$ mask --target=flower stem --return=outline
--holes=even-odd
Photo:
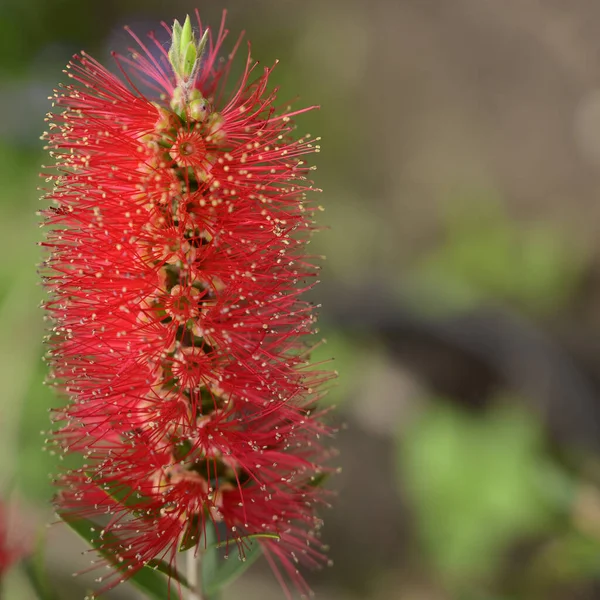
[[[200,577],[199,578],[201,554],[193,548],[186,553],[187,578],[190,588],[188,600],[204,600],[201,592]]]

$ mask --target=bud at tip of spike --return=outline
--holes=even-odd
[[[201,39],[197,42],[190,18],[188,14],[182,26],[178,20],[174,21],[172,32],[172,41],[168,56],[179,86],[184,85],[192,87],[208,38],[208,30],[205,30]]]
[[[195,42],[194,32],[191,25],[191,18],[187,15],[181,32],[180,45],[180,67],[183,73],[183,77],[186,79],[190,77],[194,71],[198,54]]]

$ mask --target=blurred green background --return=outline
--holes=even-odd
[[[340,376],[326,400],[339,406],[335,419],[346,426],[337,438],[343,472],[328,483],[340,494],[325,518],[324,536],[336,565],[307,577],[322,600],[443,600],[600,599],[600,102],[600,4],[587,0],[565,2],[446,0],[207,0],[197,3],[206,22],[215,27],[225,6],[232,37],[244,28],[253,44],[253,56],[265,64],[281,59],[274,76],[284,100],[300,95],[305,104],[321,104],[321,110],[300,117],[299,130],[324,137],[315,180],[323,188],[321,224],[331,228],[314,237],[316,252],[326,254],[321,284],[311,295],[321,308],[321,333],[329,342],[318,349],[318,360],[334,357]],[[192,11],[196,3],[182,0],[0,0],[0,382],[0,484],[16,505],[15,534],[33,533],[52,517],[50,475],[59,460],[42,449],[48,409],[60,402],[43,386],[41,293],[34,266],[39,259],[38,192],[40,165],[46,161],[40,140],[49,96],[71,54],[83,48],[106,63],[111,48],[123,51],[128,44],[125,23],[140,34]],[[89,563],[82,544],[59,525],[48,530],[48,564],[62,600],[82,598],[89,580],[70,575]],[[283,594],[260,562],[226,592],[224,599],[276,600]],[[27,600],[34,597],[19,569],[12,571],[5,594],[8,600]],[[139,597],[124,585],[106,597],[124,600]]]

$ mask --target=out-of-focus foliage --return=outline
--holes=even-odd
[[[435,402],[414,421],[400,441],[398,453],[402,485],[406,485],[419,524],[418,535],[430,562],[452,591],[465,592],[477,585],[488,584],[501,566],[511,545],[527,536],[543,534],[556,525],[558,517],[567,513],[573,496],[573,483],[546,454],[539,420],[513,403],[502,402],[482,418]]]
[[[431,305],[432,310],[462,311],[484,304],[505,303],[534,314],[551,314],[561,309],[572,296],[581,280],[584,264],[582,252],[577,243],[561,234],[547,222],[524,226],[508,218],[499,203],[492,199],[481,199],[476,201],[451,203],[446,210],[442,243],[416,263],[414,274],[415,293],[421,298],[443,298],[443,303],[437,302]]]
[[[324,255],[322,287],[313,290],[314,301],[326,289],[322,327],[329,342],[316,348],[313,359],[341,373],[323,402],[341,406],[336,421],[349,427],[339,435],[341,474],[326,483],[341,490],[333,511],[324,511],[325,532],[336,566],[314,580],[320,600],[415,598],[429,600],[595,600],[600,579],[600,494],[597,480],[584,467],[596,459],[592,451],[573,453],[576,437],[556,442],[544,414],[555,410],[565,422],[575,402],[557,406],[543,400],[549,392],[540,380],[539,413],[522,408],[533,404],[527,390],[500,390],[490,408],[468,409],[472,391],[486,375],[479,365],[457,373],[430,331],[421,332],[402,306],[403,325],[378,313],[381,305],[393,306],[399,290],[419,315],[442,317],[499,305],[535,322],[548,335],[555,321],[563,323],[577,364],[581,356],[597,405],[598,346],[597,237],[599,164],[592,151],[599,147],[600,123],[593,110],[600,66],[600,10],[591,2],[546,3],[511,0],[500,3],[339,0],[297,2],[229,0],[230,48],[240,30],[247,29],[253,55],[265,66],[281,59],[273,75],[283,101],[322,105],[299,119],[299,132],[323,136],[315,180],[325,191],[317,222],[332,229],[316,234],[311,249]],[[196,5],[184,0],[0,0],[0,367],[0,481],[6,494],[12,482],[28,504],[22,507],[33,528],[50,520],[51,477],[62,461],[42,449],[49,408],[62,402],[44,385],[42,291],[36,283],[40,233],[36,216],[40,165],[46,161],[39,140],[51,94],[70,55],[83,48],[105,61],[110,47],[123,51],[129,42],[121,27],[129,22],[141,34],[163,19],[184,18]],[[80,599],[87,590],[87,581],[70,575],[89,566],[90,557],[72,533],[55,526],[49,534],[47,557],[50,580],[62,600]],[[256,565],[225,598],[280,600],[281,590]],[[420,369],[413,370],[354,334],[354,328],[370,339],[397,331],[406,338],[394,340]],[[363,299],[347,330],[335,322],[337,303],[352,307],[351,288],[373,298],[371,309]],[[22,572],[15,569],[5,583],[5,597],[29,600],[33,592]],[[217,25],[223,3],[196,2],[208,22]],[[440,380],[451,383],[452,395],[430,399]],[[130,600],[139,596],[125,585],[106,598]],[[379,332],[363,331],[374,315],[381,318]],[[485,190],[466,201],[455,189]],[[594,422],[594,400],[579,421]],[[361,571],[348,559],[359,555]],[[396,441],[389,432],[403,430]]]
[[[327,386],[327,392],[322,401],[323,405],[337,405],[352,395],[360,381],[360,366],[365,360],[366,350],[364,345],[345,334],[332,331],[327,333],[325,341],[316,348],[310,356],[313,361],[321,364],[323,370],[335,370],[339,376]]]

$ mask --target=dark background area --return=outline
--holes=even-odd
[[[325,401],[339,406],[335,420],[346,425],[337,438],[342,472],[327,484],[340,493],[325,517],[324,534],[335,566],[307,576],[322,600],[425,600],[600,599],[600,65],[600,4],[592,0],[326,0],[188,1],[178,0],[0,0],[0,454],[0,484],[19,509],[18,536],[52,520],[50,475],[59,459],[42,450],[48,408],[60,402],[44,386],[42,299],[34,265],[39,259],[37,216],[40,165],[46,161],[40,139],[51,94],[71,54],[83,49],[108,64],[111,49],[126,51],[125,23],[141,34],[199,7],[204,21],[216,28],[223,8],[229,9],[230,44],[244,28],[255,58],[266,64],[281,59],[273,77],[283,100],[296,97],[322,108],[298,119],[299,132],[323,136],[315,180],[323,190],[320,223],[328,229],[316,235],[310,249],[328,256],[312,298],[322,305],[320,328],[328,343],[318,348],[316,360],[330,359],[340,375]],[[89,563],[82,543],[59,525],[48,530],[48,558],[52,579],[65,600],[83,597],[88,581],[70,574]],[[226,592],[224,599],[277,599],[283,596],[265,566],[260,563]],[[8,581],[7,600],[34,597],[17,569]],[[137,595],[124,585],[107,597],[125,600]]]

